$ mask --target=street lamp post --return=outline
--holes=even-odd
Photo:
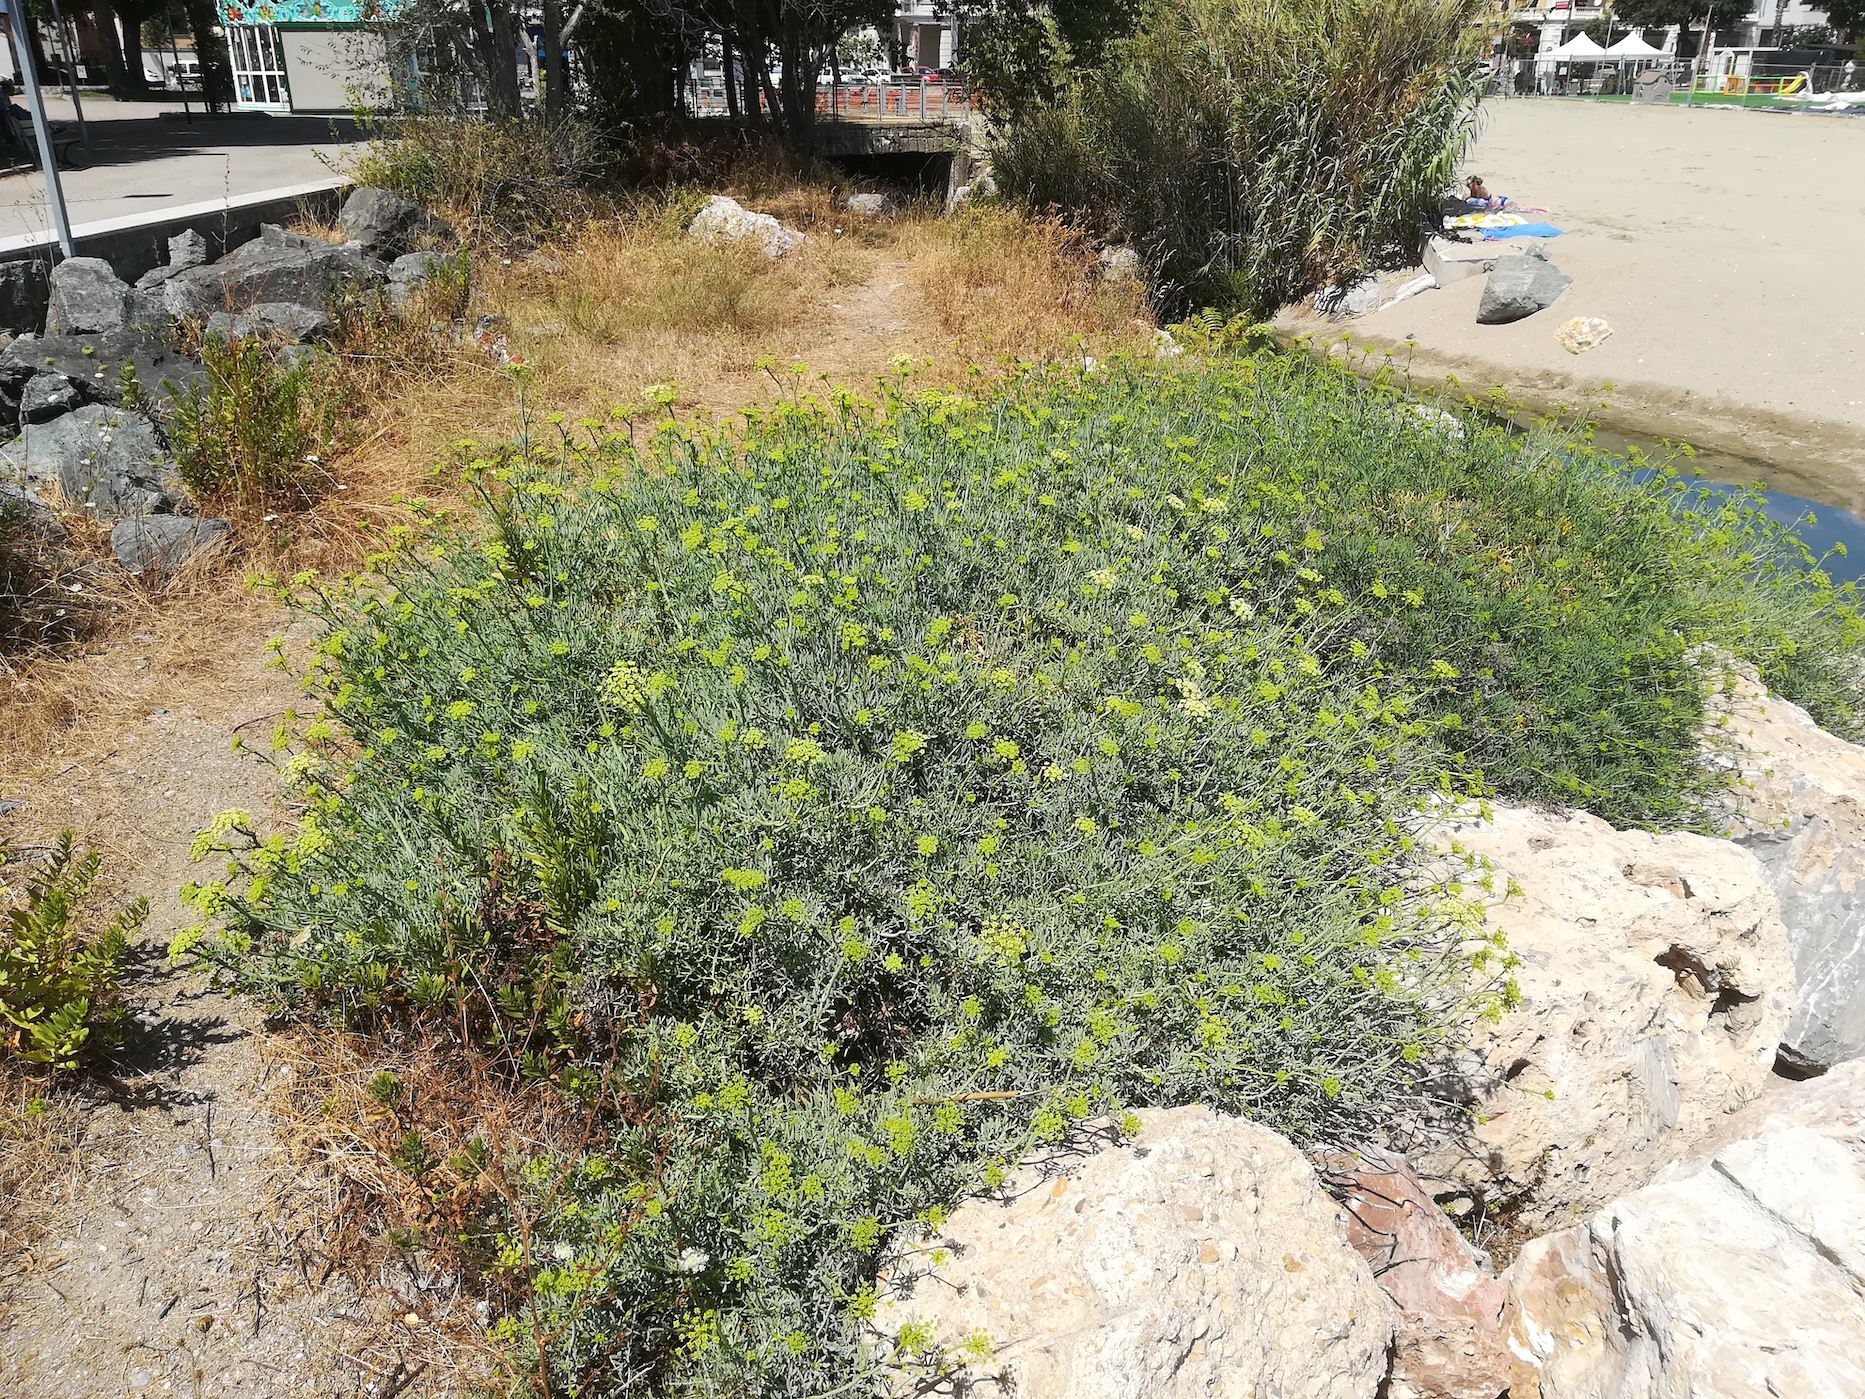
[[[52,143],[50,125],[45,114],[44,101],[34,64],[24,0],[5,0],[6,12],[20,60],[20,66],[39,148],[40,161],[57,238],[64,258],[76,256],[57,166],[56,154]]]

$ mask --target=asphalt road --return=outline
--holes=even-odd
[[[92,140],[92,167],[60,172],[71,222],[75,225],[312,182],[337,173],[332,167],[360,137],[352,121],[342,118],[244,113],[210,117],[196,110],[190,123],[178,108],[165,103],[130,103],[85,95],[84,105]],[[35,171],[0,176],[0,237],[36,232],[52,227],[41,174]],[[72,105],[63,97],[47,102],[48,116],[55,121],[72,121]]]

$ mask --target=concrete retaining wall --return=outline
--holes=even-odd
[[[332,221],[350,181],[334,176],[326,180],[74,226],[73,239],[77,255],[103,258],[128,282],[167,261],[167,240],[185,230],[193,229],[207,240],[210,260],[257,237],[261,223],[289,224],[302,219]],[[15,334],[42,330],[49,296],[48,273],[58,254],[56,236],[49,231],[0,239],[0,330]]]

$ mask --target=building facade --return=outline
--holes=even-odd
[[[314,113],[335,113],[384,105],[389,95],[387,60],[382,35],[370,26],[381,14],[374,0],[261,0],[257,3],[221,0],[220,13],[227,35],[233,73],[235,106],[244,110]]]

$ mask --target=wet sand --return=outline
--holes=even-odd
[[[1538,100],[1487,103],[1466,172],[1483,175],[1490,192],[1554,211],[1537,217],[1566,231],[1545,245],[1551,261],[1575,280],[1554,306],[1512,326],[1477,326],[1480,275],[1338,325],[1302,311],[1283,314],[1282,329],[1328,339],[1344,334],[1428,384],[1454,378],[1464,391],[1484,395],[1497,386],[1531,412],[1580,407],[1623,434],[1692,443],[1715,454],[1722,477],[1754,479],[1826,503],[1865,510],[1865,119]],[[1572,316],[1604,316],[1615,332],[1604,344],[1577,356],[1558,345],[1555,332]]]

